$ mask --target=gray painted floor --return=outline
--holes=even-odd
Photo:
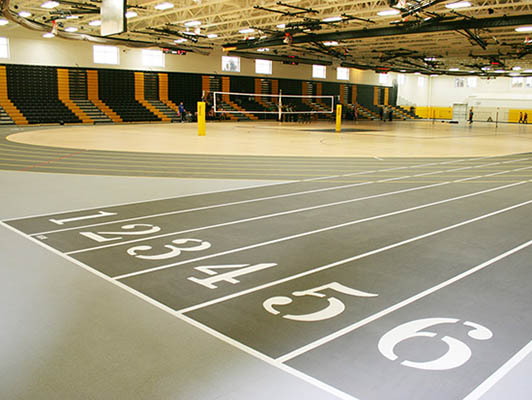
[[[1,348],[0,399],[17,399],[309,399],[357,398],[364,399],[458,399],[466,396],[532,340],[532,320],[529,315],[531,247],[508,252],[531,239],[532,164],[528,154],[484,160],[400,160],[396,166],[446,163],[370,173],[379,162],[353,167],[359,171],[318,181],[292,182],[109,177],[0,171],[3,191],[0,195],[1,238]],[[159,261],[128,258],[125,251],[132,246],[164,247],[170,237],[152,239],[148,233],[137,242],[70,254],[78,265],[59,253],[88,249],[87,242],[80,233],[91,229],[84,220],[71,230],[29,239],[8,226],[13,225],[27,234],[50,231],[50,218],[67,219],[86,214],[90,209],[114,212],[129,219],[179,209],[181,214],[136,221],[180,232],[185,228],[212,245],[202,256],[208,256],[209,265],[271,263],[277,266],[238,277],[239,284],[219,280],[220,295],[214,296],[186,277],[207,277],[195,268],[206,264],[191,252],[183,253],[183,266],[122,278],[114,285],[110,278],[162,265]],[[307,296],[307,302],[273,303],[278,315],[264,312],[264,300],[306,291],[333,280],[378,297],[363,297],[325,289],[327,298],[336,297],[347,307],[340,315],[316,322],[296,322],[283,316],[309,314],[323,307],[323,298]],[[443,325],[424,329],[439,333],[432,341],[426,338],[396,343],[397,360],[386,359],[377,347],[384,334],[406,322],[431,318],[449,318]],[[530,399],[532,390],[529,378],[532,359],[528,352],[481,399]],[[447,348],[442,339],[455,338],[471,349],[471,357],[460,365],[461,353],[453,359],[456,366],[445,371],[408,368],[400,364],[405,361],[426,362],[445,354]],[[370,321],[380,312],[488,261],[492,264]],[[206,302],[325,266],[330,268],[190,310]],[[463,326],[468,320],[489,329],[493,337],[480,339]],[[233,249],[294,236],[317,229],[323,231],[225,255]],[[124,224],[111,218],[97,228],[112,232]],[[141,292],[165,305],[146,302]],[[108,274],[108,279],[91,272],[90,267]],[[337,334],[324,344],[315,341]],[[165,306],[181,312],[174,316]],[[124,283],[138,292],[122,289]],[[256,185],[266,186],[230,191]],[[136,254],[153,254],[143,249]],[[39,242],[58,250],[43,248]]]

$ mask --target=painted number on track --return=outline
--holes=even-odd
[[[302,291],[296,291],[291,294],[296,297],[311,296],[321,298],[327,297],[328,305],[321,310],[312,313],[299,315],[287,314],[281,317],[291,320],[310,322],[319,321],[332,318],[342,313],[345,309],[344,303],[335,297],[328,297],[320,291],[328,289],[347,295],[358,297],[375,297],[379,295],[360,291],[343,285],[337,282],[333,282],[314,288]],[[273,306],[284,306],[292,303],[292,298],[284,296],[276,296],[270,298],[263,302],[263,306],[270,314],[278,315],[281,313]]]

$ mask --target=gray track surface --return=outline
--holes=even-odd
[[[275,363],[288,365],[353,397],[363,399],[462,399],[532,340],[532,317],[529,312],[532,226],[532,154],[498,157],[459,159],[398,159],[383,163],[372,160],[350,159],[320,171],[321,179],[292,182],[261,187],[9,220],[3,222],[74,260],[124,284],[208,328],[245,350],[255,351]],[[444,319],[422,330],[431,334],[398,340],[393,349],[398,359],[388,359],[378,345],[384,335],[402,324],[430,318]],[[470,352],[470,356],[448,369],[420,369],[402,365],[406,361],[422,363],[436,360],[456,348],[457,341],[463,344],[453,361]],[[332,297],[343,304],[344,309],[329,318],[317,318],[315,313],[330,306]],[[333,283],[368,293],[368,297],[339,292],[332,287],[320,289],[315,294],[307,291]],[[260,264],[268,265],[256,271],[216,280],[222,274]],[[470,322],[488,329],[492,337],[476,337]],[[281,297],[285,303],[274,303],[275,314],[267,311],[266,300]],[[318,320],[299,321],[290,317],[307,314]],[[307,173],[295,174],[289,179],[308,179]],[[76,218],[110,212],[87,220]],[[218,270],[212,266],[234,266]]]

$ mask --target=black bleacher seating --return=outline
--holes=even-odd
[[[99,98],[122,118],[123,121],[128,122],[155,121],[161,121],[158,117],[138,102],[135,98],[135,91],[134,74],[132,71],[112,70],[98,70],[98,82]]]
[[[193,114],[197,111],[197,102],[201,100],[202,96],[202,75],[189,73],[168,73],[168,93],[169,99],[176,104],[183,102],[185,109]]]
[[[57,82],[57,70],[55,67],[39,66],[16,65],[6,65],[8,88],[8,95],[10,99],[26,118],[30,124],[53,123],[77,123],[82,122],[58,99]]]

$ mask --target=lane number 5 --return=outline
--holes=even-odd
[[[327,284],[317,287],[302,291],[296,291],[291,294],[295,297],[311,296],[319,298],[326,298],[328,302],[327,306],[321,310],[312,313],[296,315],[290,314],[283,315],[282,317],[289,320],[310,322],[323,320],[332,318],[342,313],[345,309],[344,303],[335,297],[327,297],[327,295],[321,292],[328,289],[347,295],[358,297],[375,297],[379,295],[361,291],[345,286],[337,282],[332,282]],[[263,302],[263,306],[270,314],[278,315],[281,313],[273,306],[284,306],[292,303],[292,298],[284,296],[276,296],[270,298]]]

